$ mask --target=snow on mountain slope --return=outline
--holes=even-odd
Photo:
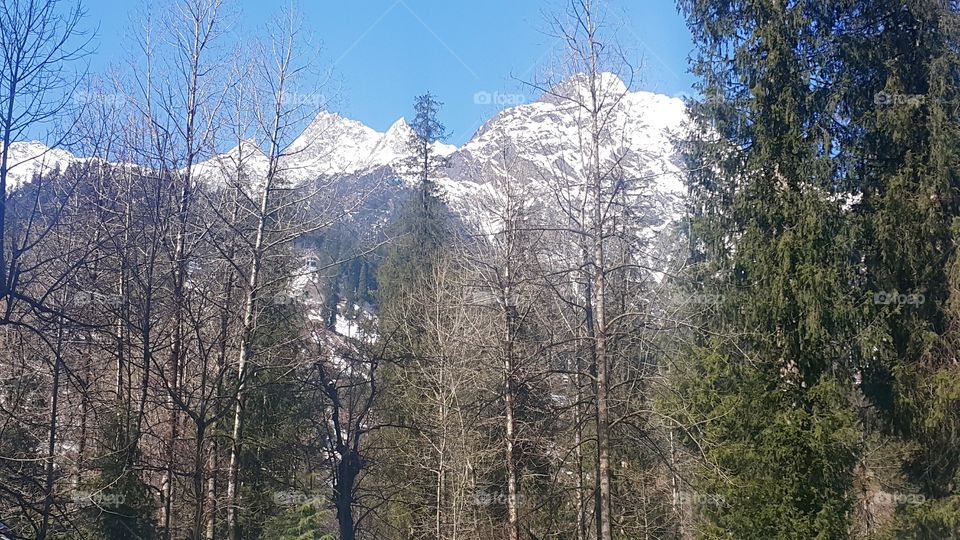
[[[577,102],[584,102],[591,90],[583,78],[574,77],[557,86],[537,101],[499,111],[462,148],[435,142],[432,149],[449,160],[437,181],[450,207],[467,225],[482,233],[500,229],[488,204],[502,198],[506,179],[519,188],[530,209],[536,207],[539,219],[565,228],[557,199],[577,200],[585,188],[582,136],[590,126]],[[649,241],[641,257],[648,257],[648,267],[667,271],[675,260],[671,253],[676,250],[669,225],[683,217],[684,187],[674,135],[681,135],[688,116],[682,100],[647,92],[629,92],[622,81],[606,73],[600,79],[599,92],[606,106],[599,154],[610,179],[622,181],[630,209],[629,228]],[[399,202],[409,195],[415,181],[404,164],[412,154],[412,130],[402,117],[384,133],[331,112],[322,112],[292,143],[280,165],[290,183],[301,184],[322,177],[332,178],[339,194],[367,194],[362,206],[347,216],[348,226],[365,235],[376,236],[396,213]],[[244,141],[229,151],[194,166],[199,180],[214,188],[232,184],[241,164],[246,188],[258,191],[268,170],[269,160],[254,141]],[[35,173],[65,167],[77,158],[63,150],[50,150],[35,141],[11,144],[12,165],[11,186],[20,186]],[[305,302],[310,318],[320,317],[319,282],[299,278],[290,282],[291,299],[311,288],[315,298]],[[555,257],[569,257],[574,246],[556,245]],[[352,333],[346,326],[338,319],[341,333]]]
[[[411,141],[415,136],[413,131],[403,118],[399,118],[376,143],[364,163],[368,167],[374,167],[378,165],[397,164],[411,155]]]
[[[476,161],[496,160],[506,151],[545,170],[562,169],[583,170],[582,158],[586,153],[580,149],[580,133],[589,128],[581,110],[571,100],[551,95],[546,95],[538,101],[502,111],[481,128],[475,136],[459,151],[465,159]],[[682,100],[647,92],[627,92],[622,82],[612,74],[604,74],[602,87],[608,90],[609,112],[602,113],[608,122],[602,133],[601,160],[608,161],[630,153],[634,159],[628,163],[626,173],[636,174],[653,169],[662,173],[656,180],[663,191],[682,192],[683,186],[675,161],[676,151],[671,140],[671,132],[679,133],[687,117]],[[587,99],[582,95],[586,90],[581,86],[571,88],[569,80],[552,91],[576,99]]]
[[[490,175],[506,174],[523,184],[530,197],[550,208],[561,178],[564,191],[582,187],[585,155],[580,134],[589,129],[588,120],[576,102],[586,102],[589,90],[584,81],[575,77],[564,82],[535,102],[503,110],[485,124],[469,142],[451,156],[449,169],[440,183],[455,211],[483,228],[491,217],[482,215],[476,204],[490,188]],[[674,136],[681,134],[687,115],[682,100],[648,92],[628,92],[623,82],[613,74],[602,74],[598,91],[604,103],[600,153],[603,169],[627,181],[639,205],[645,206],[649,225],[654,231],[679,218],[683,212],[684,186]]]
[[[254,141],[245,140],[229,151],[199,164],[194,167],[194,171],[197,177],[216,187],[227,185],[228,179],[235,183],[238,171],[242,171],[245,177],[241,180],[245,184],[249,183],[251,191],[257,191],[269,169],[269,160]]]
[[[382,167],[392,167],[399,170],[401,162],[411,154],[410,146],[414,133],[403,117],[398,120],[383,134],[357,121],[345,118],[337,114],[325,111],[319,113],[303,132],[285,150],[279,166],[288,180],[294,184],[298,184],[321,177],[356,175]],[[213,184],[220,184],[226,179],[222,176],[236,174],[236,170],[238,149],[234,148],[229,152],[197,165],[198,176]],[[250,172],[265,171],[267,159],[263,152],[248,151],[243,161],[251,168]],[[439,155],[450,155],[457,147],[437,142],[432,147]],[[250,142],[251,149],[255,148],[255,144]]]
[[[11,143],[8,158],[8,170],[7,189],[12,190],[31,180],[37,174],[45,174],[57,169],[64,170],[70,163],[82,160],[69,152],[59,149],[52,149],[37,141],[17,142]]]
[[[293,175],[299,178],[358,172],[370,160],[373,150],[385,135],[359,122],[345,118],[333,113],[321,112],[292,144],[286,153],[290,155],[289,161],[292,165]]]
[[[433,151],[448,158],[449,165],[437,180],[451,208],[467,223],[488,231],[492,217],[485,214],[482,202],[497,194],[496,177],[508,177],[523,184],[532,201],[548,209],[555,203],[560,180],[567,190],[583,189],[584,151],[580,134],[590,126],[578,103],[587,102],[592,90],[596,90],[605,107],[600,155],[605,167],[628,184],[629,195],[636,200],[645,234],[654,235],[682,215],[684,190],[674,135],[681,133],[687,117],[682,100],[648,92],[629,92],[625,84],[613,74],[602,74],[596,89],[590,88],[587,79],[579,75],[562,82],[537,101],[503,110],[487,122],[462,148],[434,142]],[[410,142],[414,132],[402,117],[383,134],[363,124],[330,112],[321,112],[293,142],[279,165],[291,183],[298,184],[321,177],[340,177],[347,187],[382,183],[384,193],[377,195],[380,209],[415,180],[404,173],[403,164],[412,153]],[[226,185],[242,162],[252,190],[267,172],[268,160],[256,143],[247,140],[230,151],[195,166],[199,178],[211,185]],[[77,158],[63,150],[49,150],[37,141],[11,144],[13,187],[20,185],[35,173],[64,167]],[[382,215],[365,222],[382,223]]]
[[[396,165],[411,157],[411,142],[415,137],[414,131],[406,122],[404,118],[400,118],[393,124],[375,146],[367,160],[364,164],[366,168],[372,168],[385,164]],[[440,142],[434,142],[431,146],[433,152],[441,156],[448,156],[457,150],[456,146],[444,144]]]

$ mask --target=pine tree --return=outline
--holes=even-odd
[[[960,76],[960,18],[957,4],[935,0],[849,2],[845,9],[857,14],[856,24],[838,34],[837,66],[843,66],[843,108],[850,117],[849,128],[838,132],[839,145],[846,150],[837,155],[862,200],[853,209],[863,230],[859,250],[862,254],[863,320],[860,334],[862,390],[872,408],[867,426],[885,444],[902,444],[908,452],[900,471],[907,481],[896,488],[910,504],[900,504],[890,534],[899,537],[957,538],[960,534],[960,499],[957,494],[960,453],[955,434],[960,427],[960,371],[957,367],[958,280],[957,235],[960,230],[960,135],[957,116]]]
[[[861,438],[849,397],[853,383],[850,342],[856,330],[854,277],[851,257],[853,233],[845,217],[830,133],[820,127],[832,119],[832,87],[817,78],[819,53],[830,39],[831,12],[816,2],[688,0],[680,3],[700,52],[693,64],[704,99],[692,105],[694,136],[686,151],[690,174],[693,287],[716,295],[723,300],[701,317],[699,339],[679,365],[677,377],[682,404],[677,408],[687,426],[699,426],[687,440],[705,453],[695,499],[723,502],[700,507],[707,521],[700,532],[706,537],[767,538],[841,538],[847,534],[852,503],[850,491]]]
[[[435,176],[439,168],[443,166],[443,159],[433,151],[433,144],[447,137],[446,129],[437,118],[441,105],[429,92],[416,98],[415,105],[416,116],[411,126],[413,132],[409,144],[413,157],[405,163],[408,172],[416,174],[417,182],[415,194],[402,205],[392,233],[396,240],[390,248],[377,276],[381,312],[388,318],[391,304],[402,308],[404,291],[409,292],[423,276],[429,276],[448,238],[449,215],[435,182]]]
[[[434,386],[434,372],[445,373],[444,358],[437,358],[436,335],[430,335],[431,317],[436,306],[431,303],[441,294],[435,276],[451,240],[449,213],[435,183],[435,175],[444,162],[433,150],[433,144],[447,135],[437,116],[441,105],[430,93],[416,97],[410,144],[411,159],[406,162],[406,174],[416,176],[417,183],[413,194],[404,201],[390,233],[394,240],[377,272],[377,298],[379,305],[379,335],[385,338],[384,346],[394,356],[404,359],[393,372],[387,374],[388,401],[392,404],[392,424],[409,427],[385,434],[386,440],[415,441],[400,444],[407,447],[413,444],[422,449],[424,463],[419,467],[410,467],[408,462],[396,464],[395,475],[405,479],[404,494],[399,498],[411,500],[390,510],[404,517],[399,520],[407,530],[440,536],[440,508],[444,494],[443,474],[431,472],[443,469],[443,457],[425,448],[423,437],[443,422],[444,411],[429,396],[441,395],[447,389]]]
[[[97,477],[89,488],[90,501],[81,500],[85,516],[94,526],[91,537],[109,540],[135,538],[147,540],[158,536],[152,517],[155,513],[154,502],[147,485],[129,465],[129,461],[136,461],[127,452],[136,451],[125,448],[127,438],[117,420],[119,415],[107,415],[106,430],[107,439],[116,443],[113,448],[106,448],[102,456],[97,458],[94,466],[100,470]]]

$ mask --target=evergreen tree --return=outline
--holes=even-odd
[[[449,218],[448,211],[435,183],[436,172],[445,162],[434,152],[432,144],[447,137],[446,129],[437,117],[442,105],[429,92],[416,98],[414,106],[416,113],[412,126],[412,136],[410,146],[414,157],[407,162],[408,172],[416,173],[417,183],[415,194],[403,203],[392,233],[397,239],[391,246],[377,276],[380,306],[384,316],[388,319],[391,304],[399,307],[404,305],[402,298],[405,288],[408,292],[424,276],[429,276],[448,238]]]
[[[834,148],[830,133],[822,127],[833,120],[834,87],[819,78],[819,55],[830,41],[835,13],[819,2],[686,0],[680,3],[700,52],[692,65],[705,99],[692,105],[694,136],[685,153],[688,158],[694,290],[710,292],[723,300],[700,319],[701,334],[676,373],[682,402],[677,409],[687,426],[698,426],[693,448],[703,449],[705,459],[694,500],[722,501],[700,508],[708,521],[700,532],[706,537],[767,538],[844,538],[850,526],[851,489],[861,436],[849,398],[853,384],[850,343],[856,328],[852,230],[845,215],[839,169],[831,160]]]
[[[89,496],[79,501],[84,508],[84,515],[95,526],[91,537],[107,540],[117,540],[131,538],[147,540],[157,537],[156,526],[152,518],[155,511],[153,498],[146,483],[141,480],[136,471],[129,467],[129,462],[135,462],[136,458],[127,454],[136,450],[127,447],[127,438],[120,426],[119,415],[108,415],[106,425],[106,438],[116,443],[113,448],[105,448],[106,452],[95,460],[99,473],[86,492]]]
[[[432,388],[433,371],[445,372],[445,358],[437,356],[436,335],[431,335],[429,318],[438,306],[429,304],[441,294],[434,273],[441,265],[450,240],[450,215],[435,183],[435,176],[444,160],[435,154],[432,144],[446,137],[446,130],[437,118],[441,104],[429,93],[416,98],[410,148],[412,157],[405,163],[407,175],[415,175],[417,183],[413,194],[403,202],[390,234],[394,238],[377,273],[377,297],[379,304],[379,333],[392,356],[403,359],[395,369],[386,374],[387,402],[392,403],[389,424],[406,427],[385,432],[385,439],[398,447],[421,446],[425,435],[437,426],[437,412],[427,398],[432,392],[443,393],[446,388]],[[397,504],[389,510],[397,516],[396,522],[407,531],[423,531],[422,535],[439,534],[432,508],[439,508],[443,490],[438,475],[425,472],[425,468],[441,468],[443,458],[424,448],[424,465],[413,467],[407,462],[385,464],[393,477],[403,478],[404,490],[398,499],[408,501]],[[419,538],[421,533],[408,532],[410,536]],[[390,458],[401,459],[403,454],[397,453]],[[406,385],[401,381],[416,381]]]
[[[960,136],[957,113],[960,76],[958,4],[936,0],[845,2],[844,10],[857,14],[856,23],[837,33],[836,79],[843,81],[841,108],[850,118],[846,129],[838,130],[839,160],[862,200],[852,208],[863,229],[860,250],[862,254],[863,319],[860,337],[862,390],[872,408],[866,424],[876,438],[907,449],[900,472],[907,481],[894,486],[910,504],[898,504],[898,515],[890,533],[899,537],[957,538],[960,533],[960,498],[956,495],[960,469],[960,448],[955,437],[960,425],[960,371],[957,367],[958,280],[957,235],[960,230]]]
[[[445,160],[434,152],[433,147],[434,143],[444,141],[449,135],[445,127],[438,119],[439,112],[443,105],[428,91],[427,93],[416,97],[414,106],[415,116],[411,126],[414,136],[411,143],[416,160],[414,164],[420,183],[420,188],[422,193],[436,196],[436,188],[432,177],[437,170],[445,164]]]

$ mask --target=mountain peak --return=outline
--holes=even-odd
[[[257,141],[251,138],[246,138],[242,140],[227,153],[227,155],[236,156],[240,155],[242,153],[247,156],[254,155],[263,156],[264,154]]]
[[[412,133],[412,129],[406,121],[405,117],[401,117],[393,123],[388,129],[386,133],[387,136],[407,135]]]
[[[591,89],[591,82],[589,76],[583,73],[576,73],[552,87],[539,101],[550,103],[557,103],[565,99],[581,99],[590,95]],[[601,72],[596,80],[596,89],[599,96],[619,96],[630,92],[627,86],[618,74],[610,72]]]
[[[37,174],[44,174],[59,168],[64,169],[71,163],[84,160],[65,150],[57,148],[51,148],[39,141],[12,142],[9,149],[8,189],[14,189],[29,181]]]
[[[312,137],[322,136],[325,134],[339,135],[345,132],[352,132],[377,133],[372,129],[360,122],[344,117],[337,113],[329,111],[320,111],[313,120],[307,127],[301,135],[299,139],[303,139],[307,136]]]

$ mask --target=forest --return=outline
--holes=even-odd
[[[0,0],[0,539],[315,540],[960,539],[960,2],[956,0],[676,0],[694,44],[688,68],[698,81],[665,151],[637,149],[635,124],[623,119],[643,72],[619,37],[607,1],[569,0],[541,3],[559,54],[521,83],[542,100],[515,111],[547,110],[570,129],[538,144],[514,144],[493,122],[476,136],[490,155],[445,151],[444,95],[410,95],[409,127],[394,131],[388,167],[313,169],[327,155],[310,141],[328,140],[332,150],[353,144],[319,98],[331,84],[295,5],[282,8],[260,34],[238,42],[230,32],[235,0],[160,0],[137,21],[128,63],[105,74],[85,69],[97,27],[78,0]],[[675,171],[683,192],[675,211],[658,186]],[[45,134],[38,157],[24,155],[40,132]]]

